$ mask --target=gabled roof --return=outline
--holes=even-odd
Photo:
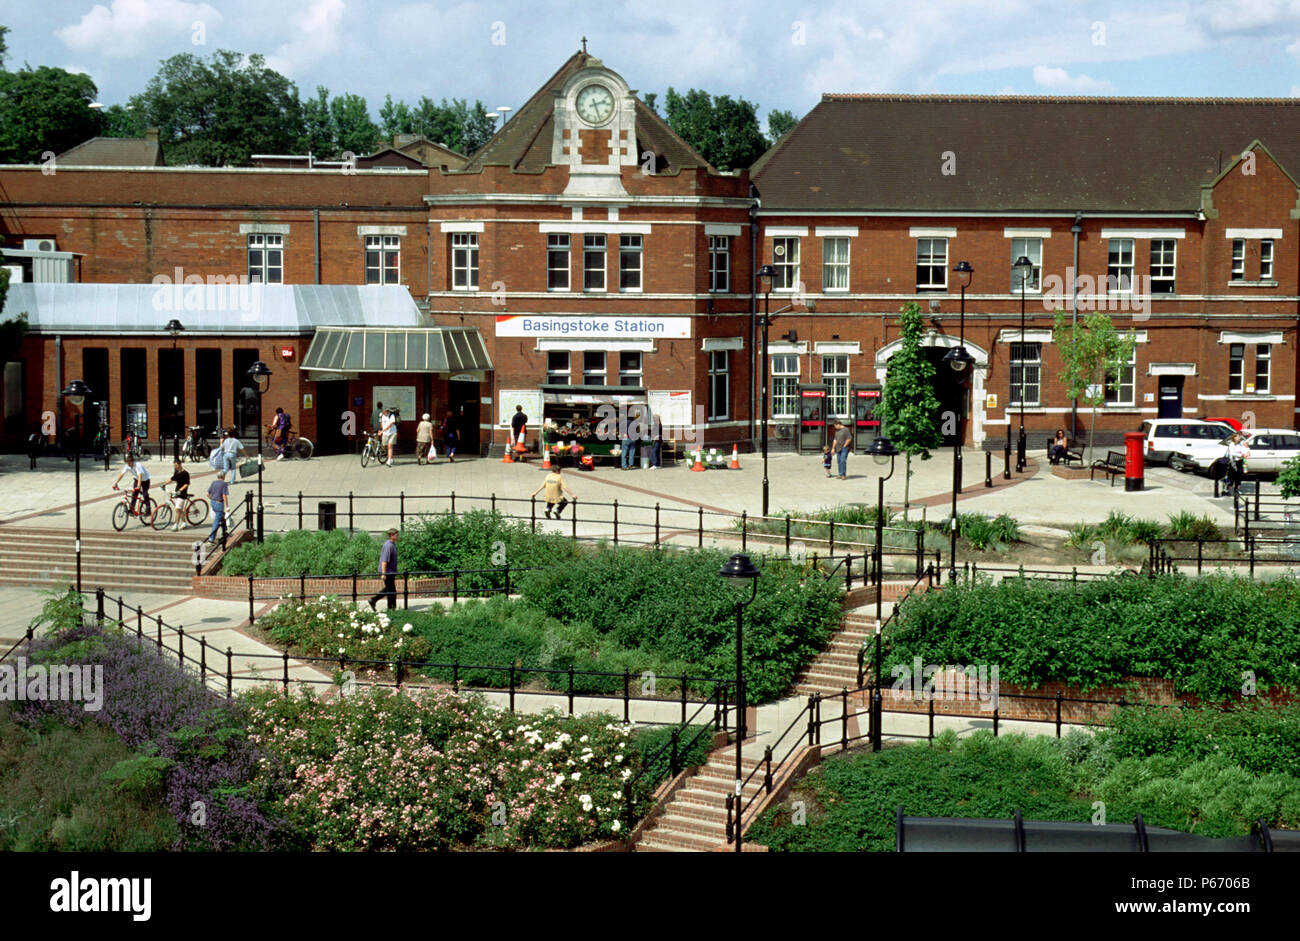
[[[1201,207],[1200,185],[1213,181],[1253,141],[1264,141],[1271,156],[1293,177],[1300,169],[1300,99],[1236,99],[869,95],[827,94],[802,122],[750,168],[765,211],[1097,211],[1194,212]]]
[[[554,129],[554,112],[555,92],[564,86],[572,75],[598,60],[584,52],[577,52],[566,61],[469,160],[463,168],[463,172],[478,173],[487,165],[505,165],[522,172],[540,172],[551,164]],[[657,172],[674,172],[685,167],[700,167],[716,173],[715,169],[638,98],[636,104],[636,130],[638,153],[654,152],[666,161],[657,167]]]
[[[161,147],[156,136],[142,138],[123,138],[95,137],[71,148],[55,158],[55,166],[163,166]]]

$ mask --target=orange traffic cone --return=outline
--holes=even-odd
[[[738,446],[733,443],[733,452],[728,469],[741,469],[740,466],[738,452]]]
[[[693,471],[704,471],[705,469],[701,461],[701,452],[696,450],[694,464],[691,469]]]
[[[542,469],[547,470],[551,470],[551,451],[549,447],[543,447],[544,460],[542,465]]]
[[[511,448],[508,445],[505,451],[504,456],[501,463],[508,463],[506,464],[514,463],[514,461]]]

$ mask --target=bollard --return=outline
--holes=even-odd
[[[1003,478],[1007,480],[1011,479],[1011,447],[1009,438],[1005,445],[1004,458],[1004,465]]]
[[[991,460],[991,452],[986,451],[986,477],[985,484],[986,488],[991,488],[993,485],[992,481]]]

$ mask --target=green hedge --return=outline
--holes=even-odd
[[[372,573],[377,571],[381,544],[366,532],[350,534],[342,530],[322,532],[299,530],[286,533],[267,534],[264,544],[246,543],[231,550],[223,559],[221,570],[222,575],[292,577],[302,574],[317,575]]]
[[[1013,579],[953,586],[910,599],[887,631],[889,646],[886,667],[914,662],[999,665],[1000,681],[1032,688],[1049,681],[1062,681],[1088,689],[1120,682],[1126,675],[1174,679],[1176,691],[1216,700],[1228,699],[1242,690],[1244,676],[1253,675],[1259,689],[1300,687],[1300,586],[1291,580],[1262,583],[1239,577],[1218,575],[1195,579],[1170,574],[1154,579],[1119,577],[1071,583]]]
[[[559,563],[576,555],[579,550],[570,538],[554,533],[532,533],[528,523],[509,520],[494,511],[474,510],[457,514],[447,513],[422,516],[407,522],[400,537],[399,556],[401,567],[413,571],[498,568],[507,564],[513,569],[525,569]],[[494,585],[493,575],[465,576],[461,583],[468,588]]]

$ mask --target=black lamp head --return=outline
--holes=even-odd
[[[954,272],[963,277],[963,286],[969,286],[973,275],[973,269],[969,262],[963,260],[958,262],[954,268]]]
[[[943,359],[953,370],[960,373],[966,371],[974,362],[974,358],[966,349],[963,344],[949,350]]]
[[[882,466],[890,461],[900,453],[887,437],[877,436],[869,447],[868,452],[876,463]]]
[[[179,319],[174,318],[169,321],[166,327],[166,332],[174,338],[185,329]]]
[[[739,553],[732,555],[719,572],[719,576],[736,579],[756,579],[761,573],[754,565],[747,554]]]
[[[772,264],[765,264],[758,269],[755,276],[760,279],[773,279],[777,277],[777,270]]]
[[[81,406],[87,397],[93,394],[87,385],[81,379],[75,379],[70,381],[68,387],[60,393],[61,395],[66,396],[71,404],[75,406]]]

